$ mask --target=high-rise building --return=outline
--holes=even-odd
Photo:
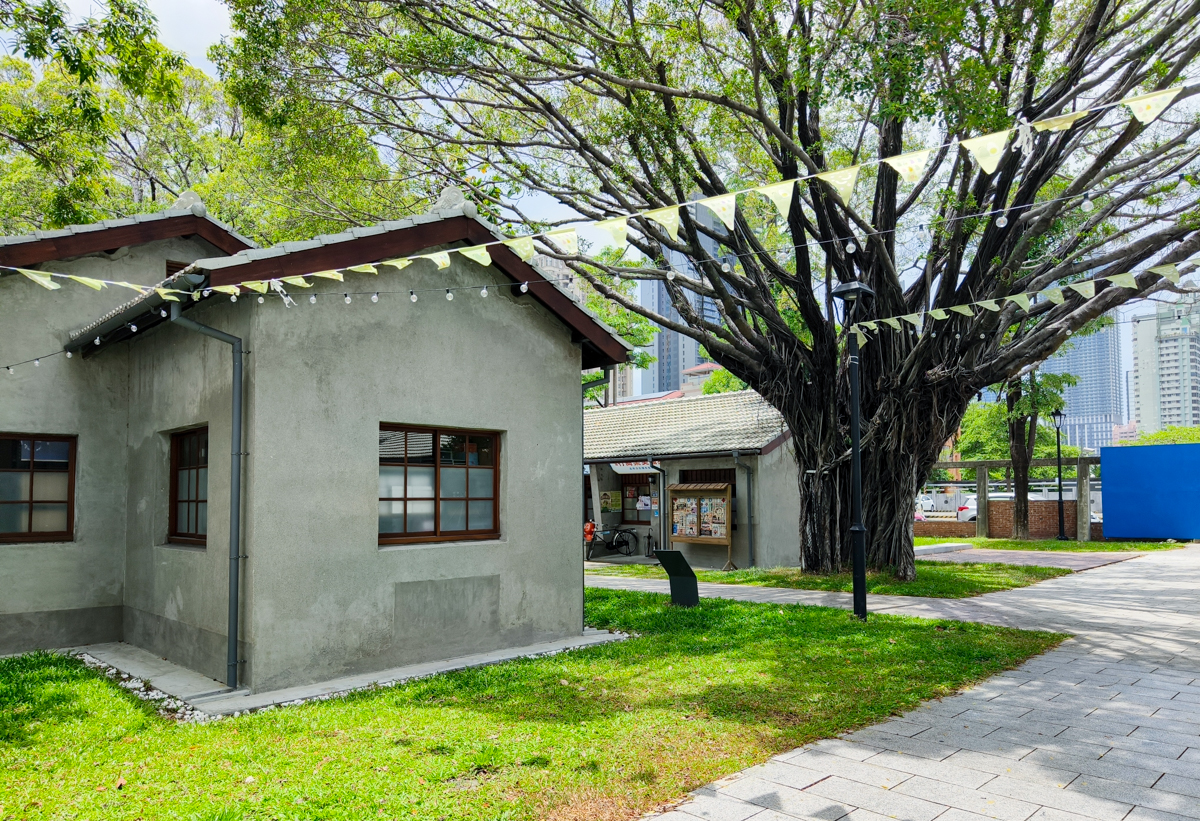
[[[1119,334],[1116,326],[1107,326],[1090,335],[1073,338],[1062,352],[1046,361],[1039,369],[1046,373],[1071,374],[1079,379],[1076,385],[1065,388],[1063,392],[1065,420],[1063,425],[1064,443],[1085,449],[1093,450],[1113,444],[1113,427],[1123,422],[1122,383]]]
[[[1200,425],[1200,297],[1189,295],[1173,303],[1159,305],[1154,315],[1135,317],[1132,330],[1134,363],[1134,411],[1139,433],[1154,433],[1167,427]]]

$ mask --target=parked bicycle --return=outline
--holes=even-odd
[[[633,556],[637,549],[638,537],[634,530],[626,528],[613,528],[603,529],[597,528],[593,522],[588,522],[584,527],[586,550],[586,558],[590,560],[597,545],[602,545],[606,551],[613,551],[626,556]]]

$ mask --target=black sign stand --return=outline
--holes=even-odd
[[[696,575],[680,551],[672,550],[655,550],[654,554],[668,575],[670,584],[672,603],[682,607],[693,607],[699,604],[698,584]]]

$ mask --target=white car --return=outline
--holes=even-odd
[[[931,495],[925,494],[917,496],[917,506],[924,512],[932,512],[934,509],[934,501]]]
[[[963,504],[958,507],[958,522],[972,522],[977,520],[977,494],[967,494],[964,498]],[[1000,492],[996,493],[990,493],[988,497],[990,501],[1013,501],[1015,498],[1015,493],[1009,492]]]

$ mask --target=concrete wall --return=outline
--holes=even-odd
[[[75,497],[75,537],[71,542],[7,544],[0,539],[0,578],[5,579],[0,602],[0,653],[119,639],[122,634],[126,513],[126,412],[128,405],[127,344],[89,359],[59,355],[17,368],[15,376],[0,372],[0,431],[78,436]],[[131,291],[114,287],[99,292],[68,281],[53,293],[20,276],[2,276],[0,286],[0,365],[61,351],[70,330],[84,326],[135,295]],[[220,252],[202,240],[175,239],[48,263],[42,270],[147,284],[163,280],[166,260],[189,261]]]
[[[330,283],[297,293],[301,304],[288,310],[273,300],[253,308],[253,415],[247,477],[247,572],[253,600],[246,636],[252,645],[250,682],[259,690],[579,634],[582,627],[582,553],[580,546],[582,412],[579,394],[580,352],[563,325],[528,297],[514,298],[508,288],[493,288],[485,300],[476,289],[458,292],[451,303],[439,292],[422,291],[413,305],[406,289],[499,282],[497,273],[456,256],[449,270],[418,262],[399,276],[348,275],[346,284]],[[501,431],[499,540],[384,546],[378,545],[378,437],[380,422]],[[345,305],[342,292],[389,289],[375,305],[364,294]]]

